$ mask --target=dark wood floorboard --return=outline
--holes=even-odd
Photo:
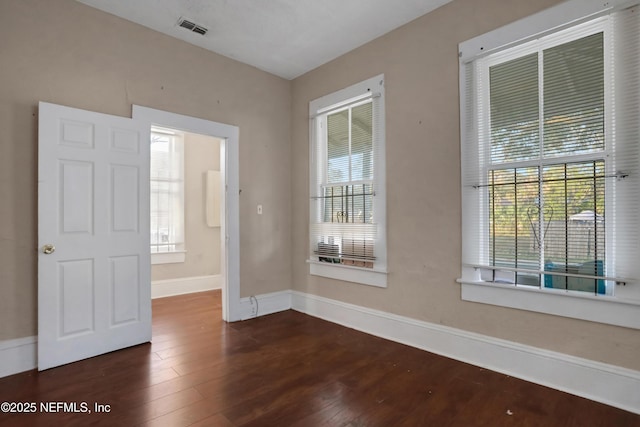
[[[153,342],[41,372],[31,371],[0,379],[0,402],[86,402],[93,411],[95,403],[109,405],[109,413],[0,413],[0,426],[221,426],[292,426],[303,427],[326,426],[492,426],[600,426],[607,427],[640,426],[640,416],[601,404],[368,335],[292,311],[285,312],[228,325],[221,320],[220,292],[215,291],[153,300]]]

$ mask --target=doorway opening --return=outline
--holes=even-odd
[[[221,274],[221,253],[223,249],[221,237],[221,198],[223,190],[220,169],[220,156],[222,139],[174,129],[152,126],[150,141],[150,228],[151,272],[151,298],[158,298],[217,289],[221,289],[223,278]]]
[[[239,259],[239,188],[238,159],[238,127],[196,118],[134,105],[132,115],[133,119],[148,123],[149,129],[158,128],[186,135],[194,135],[195,141],[199,138],[210,142],[215,140],[219,145],[218,153],[219,163],[219,183],[216,183],[215,174],[207,174],[202,179],[210,185],[219,187],[219,261],[220,287],[222,291],[222,309],[223,319],[230,322],[240,320]],[[162,243],[162,239],[170,240],[169,230],[158,230],[156,240],[159,240],[158,250]],[[206,218],[211,223],[215,223],[216,218]],[[209,242],[210,246],[217,243]],[[208,148],[215,151],[213,147]],[[209,202],[215,204],[213,200]],[[189,250],[187,245],[187,255]]]

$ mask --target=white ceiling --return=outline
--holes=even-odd
[[[287,79],[292,79],[329,61],[451,1],[447,0],[78,0],[80,2],[187,42],[251,65]],[[209,29],[204,37],[176,25],[181,17]]]

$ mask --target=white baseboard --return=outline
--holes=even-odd
[[[640,414],[640,372],[486,336],[383,312],[304,293],[292,291],[292,309],[380,337],[422,349],[434,353],[546,386],[632,412]]]
[[[37,337],[33,336],[15,339],[0,341],[0,360],[3,360],[0,364],[0,378],[37,368]]]
[[[153,281],[151,285],[151,291],[152,299],[205,291],[217,289],[221,289],[222,285],[222,277],[219,275],[212,275],[210,276],[203,276],[164,280]]]
[[[245,320],[291,309],[292,305],[291,295],[291,291],[287,290],[272,293],[259,295],[254,297],[241,298],[241,320]]]

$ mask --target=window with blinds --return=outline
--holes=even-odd
[[[172,130],[153,127],[151,133],[150,158],[150,199],[151,253],[167,253],[184,251],[184,143],[182,134]]]
[[[639,22],[637,6],[629,9],[609,11],[558,31],[546,32],[518,45],[481,53],[461,60],[462,93],[463,237],[463,278],[471,282],[492,282],[532,288],[559,290],[614,296],[617,285],[637,284],[640,277],[637,260],[640,253],[638,242],[639,102],[640,83]]]
[[[383,76],[379,76],[310,103],[311,124],[310,235],[310,252],[311,274],[321,274],[328,266],[357,268],[367,270],[384,272],[386,264],[384,185],[384,141]],[[353,281],[354,274],[344,277],[335,269],[330,277]],[[318,268],[316,264],[322,264],[324,268]]]

